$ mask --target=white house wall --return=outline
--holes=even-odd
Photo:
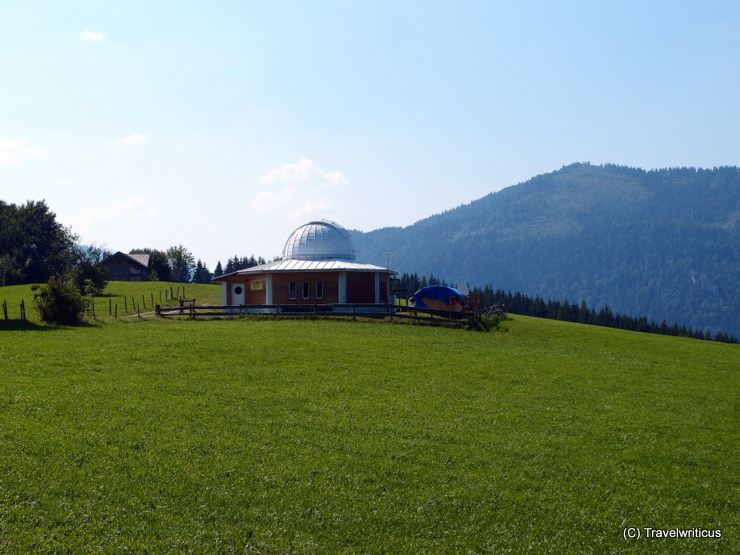
[[[265,304],[269,305],[273,304],[273,278],[272,274],[267,274],[265,280],[265,293],[266,299]]]

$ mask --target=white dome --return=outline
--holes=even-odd
[[[335,222],[327,220],[319,220],[310,222],[298,228],[291,234],[286,243],[283,252],[283,259],[311,260],[334,259],[355,260],[355,253],[351,237],[346,229]]]

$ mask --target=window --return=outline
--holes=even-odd
[[[323,300],[324,298],[323,283],[319,281],[320,282],[316,282],[316,291],[315,298],[318,300]]]
[[[295,300],[296,298],[296,282],[289,282],[288,292],[288,296],[289,300]]]
[[[309,282],[303,282],[302,285],[302,299],[306,300],[311,298],[310,297],[310,286]]]

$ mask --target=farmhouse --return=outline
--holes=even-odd
[[[150,254],[126,254],[120,251],[109,256],[102,261],[99,265],[107,269],[109,281],[141,281],[148,276]]]
[[[222,303],[228,306],[270,305],[358,304],[385,304],[393,301],[389,292],[389,276],[398,273],[388,268],[356,261],[352,239],[347,230],[335,222],[327,220],[317,220],[298,227],[289,237],[284,247],[282,259],[217,277],[212,280],[222,284]]]

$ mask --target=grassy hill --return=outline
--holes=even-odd
[[[0,331],[0,552],[96,551],[316,553],[358,552],[447,553],[484,552],[732,552],[738,549],[737,393],[740,346],[634,333],[517,316],[506,324],[507,331],[485,334],[423,326],[342,321],[254,319],[191,321],[134,318],[90,327]],[[722,539],[623,539],[623,529],[629,527],[721,529]]]
[[[103,295],[94,298],[95,314],[94,322],[106,322],[116,319],[112,316],[116,314],[121,318],[153,311],[153,302],[164,306],[177,306],[179,298],[195,299],[197,304],[221,304],[221,289],[220,285],[174,283],[164,282],[125,282],[109,281]],[[8,316],[10,320],[20,318],[20,307],[22,300],[26,307],[26,315],[29,322],[39,323],[38,315],[33,308],[34,293],[31,285],[17,285],[13,286],[0,287],[0,304],[5,300],[8,308]],[[2,329],[2,316],[0,312],[0,329]]]

